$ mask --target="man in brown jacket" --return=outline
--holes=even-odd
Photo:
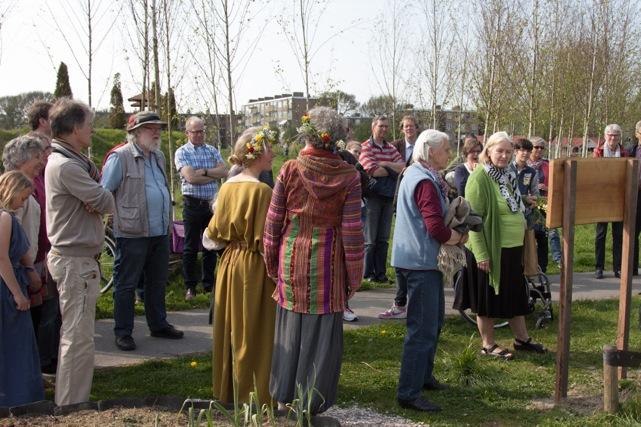
[[[60,99],[51,107],[50,116],[53,137],[52,146],[53,150],[45,170],[46,208],[46,221],[48,236],[52,246],[48,256],[48,268],[58,287],[62,323],[55,393],[55,403],[60,406],[88,401],[91,389],[94,363],[94,329],[96,300],[99,294],[100,272],[96,257],[100,254],[104,239],[103,215],[114,212],[114,200],[111,193],[99,185],[100,175],[95,164],[81,152],[92,144],[93,114],[88,105],[68,99]]]
[[[410,165],[414,145],[417,139],[418,133],[418,124],[416,118],[411,115],[405,115],[401,121],[400,127],[404,137],[401,139],[396,140],[391,143],[398,151],[405,162],[406,166]]]

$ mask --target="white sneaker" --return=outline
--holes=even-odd
[[[343,313],[343,320],[349,322],[353,322],[358,320],[358,316],[348,307],[346,307]]]
[[[393,304],[391,308],[379,314],[378,317],[380,319],[407,319],[406,307],[400,306]]]

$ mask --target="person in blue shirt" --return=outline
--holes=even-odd
[[[174,161],[181,178],[181,191],[183,196],[184,246],[182,263],[184,282],[186,289],[186,300],[194,299],[198,282],[202,280],[204,292],[211,292],[215,283],[214,274],[217,256],[216,252],[203,249],[202,274],[197,273],[197,256],[200,249],[203,232],[208,225],[212,215],[211,206],[218,192],[217,180],[227,177],[228,169],[217,149],[205,143],[205,125],[203,120],[195,116],[187,119],[185,126],[188,141],[176,150]]]
[[[165,303],[165,290],[168,277],[170,211],[171,203],[167,177],[165,171],[165,158],[160,148],[161,129],[165,125],[156,113],[147,111],[135,114],[130,117],[127,128],[127,144],[114,150],[105,163],[101,184],[114,194],[116,208],[113,224],[114,235],[116,239],[116,252],[114,264],[114,330],[116,347],[124,351],[131,351],[137,347],[132,336],[134,321],[135,290],[142,274],[144,278],[145,314],[152,337],[178,339],[183,338],[183,332],[176,329],[167,322]]]

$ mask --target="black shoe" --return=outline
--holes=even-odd
[[[616,270],[614,271],[614,275],[616,278],[620,278],[621,276],[620,271]]]
[[[427,412],[438,412],[442,409],[437,405],[436,405],[421,397],[418,397],[416,400],[410,401],[398,399],[399,406],[406,409],[410,409],[418,411]]]
[[[182,331],[175,329],[173,325],[169,325],[161,330],[155,331],[151,331],[151,336],[153,337],[171,339],[182,339],[184,334]]]
[[[599,269],[597,269],[594,276],[596,280],[597,279],[603,279],[604,275],[603,274],[603,270]]]
[[[132,351],[136,349],[136,345],[134,339],[129,335],[126,336],[118,337],[118,335],[115,339],[115,343],[118,348],[123,351]]]
[[[449,389],[451,387],[447,384],[439,382],[436,378],[432,377],[430,381],[426,384],[422,385],[424,390],[437,391],[441,391]]]

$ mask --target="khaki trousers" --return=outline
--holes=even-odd
[[[98,263],[91,257],[63,257],[51,250],[48,256],[48,264],[51,275],[57,284],[62,321],[55,391],[55,403],[60,406],[88,401],[91,390],[94,366],[94,332],[96,300],[99,294],[100,276]]]

